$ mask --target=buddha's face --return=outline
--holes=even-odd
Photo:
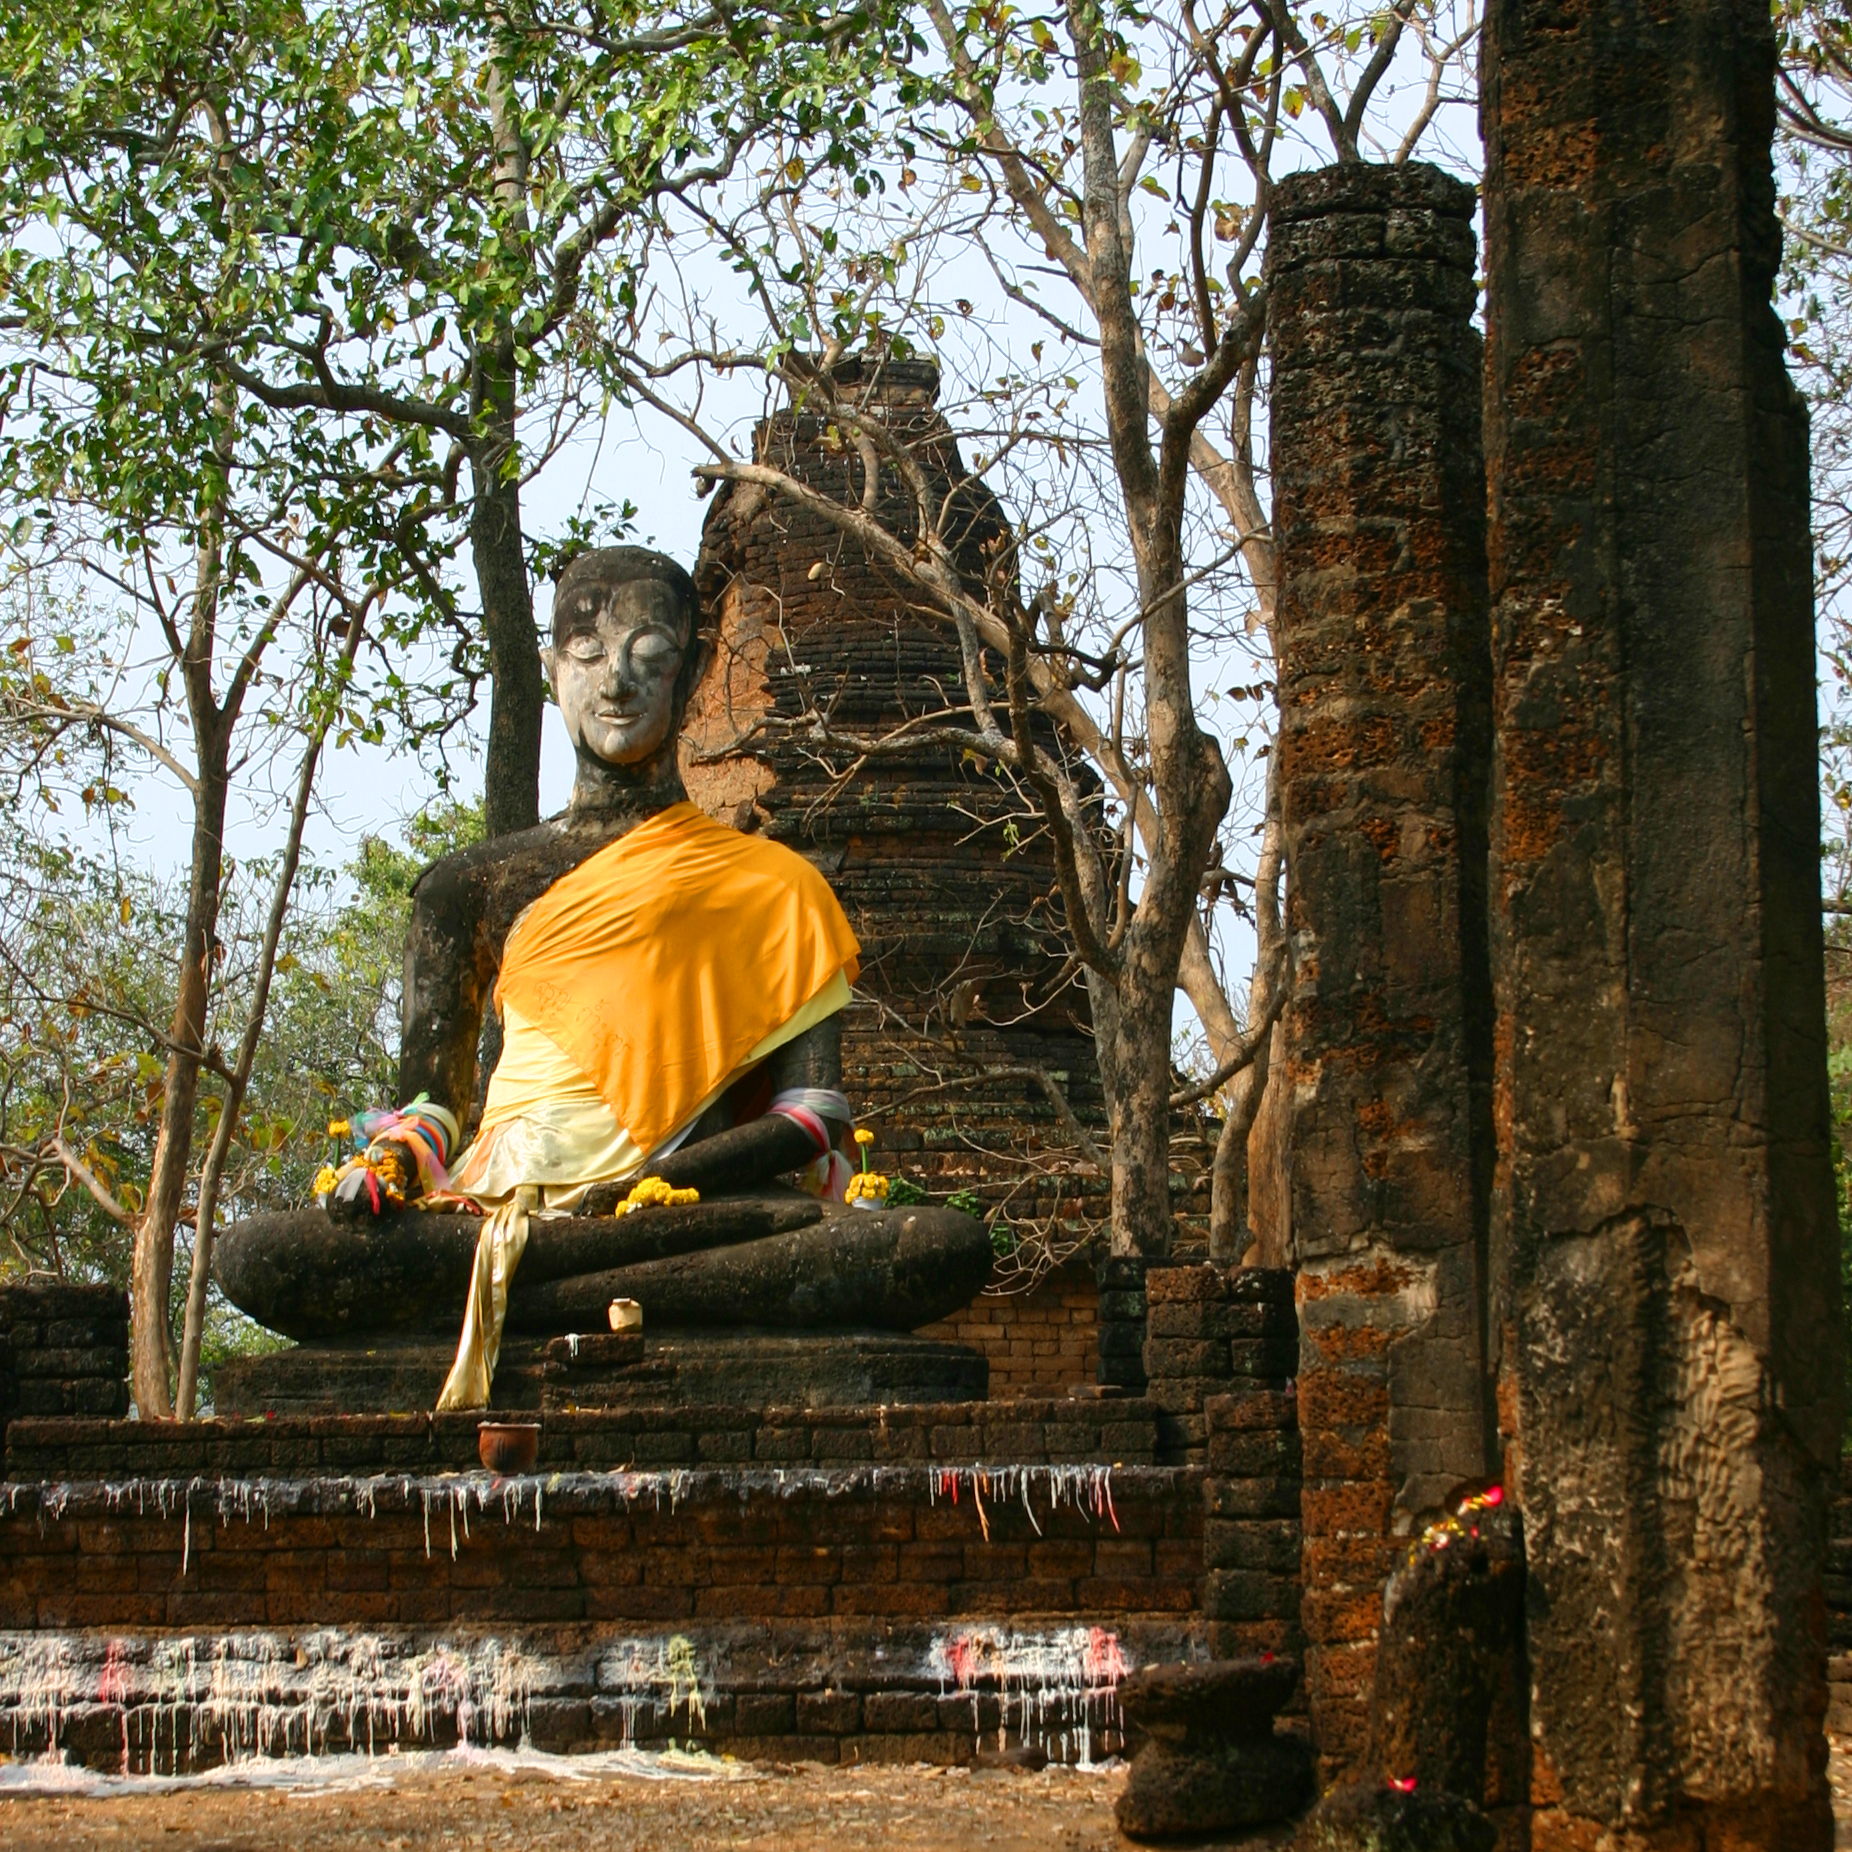
[[[689,616],[673,589],[657,579],[642,578],[618,581],[585,581],[562,592],[570,604],[554,615],[555,646],[545,653],[549,680],[576,751],[611,765],[634,767],[653,759],[673,742],[679,725],[678,678],[689,642]]]

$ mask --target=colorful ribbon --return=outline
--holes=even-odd
[[[356,1115],[352,1123],[356,1143],[363,1150],[386,1138],[402,1144],[414,1154],[425,1192],[447,1188],[449,1180],[445,1164],[457,1141],[459,1129],[455,1116],[422,1093],[401,1109],[377,1109]]]
[[[807,1131],[819,1153],[802,1180],[816,1195],[839,1202],[843,1200],[854,1170],[842,1152],[836,1148],[836,1136],[830,1129],[832,1123],[846,1128],[853,1124],[853,1110],[843,1093],[821,1088],[795,1088],[778,1093],[767,1111],[787,1118]]]

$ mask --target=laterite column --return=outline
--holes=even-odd
[[[1489,1165],[1490,1000],[1483,926],[1489,685],[1480,422],[1482,353],[1470,320],[1475,304],[1473,190],[1431,168],[1351,166],[1289,178],[1275,193],[1268,271],[1273,361],[1272,450],[1278,547],[1282,784],[1296,983],[1286,1026],[1291,1206],[1301,1338],[1298,1402],[1303,1449],[1304,1625],[1313,1727],[1326,1777],[1363,1771],[1381,1593],[1394,1541],[1459,1483],[1488,1473],[1491,1423],[1482,1318]]]
[[[1770,163],[1775,58],[1766,0],[1534,5],[1496,0],[1487,21],[1488,452],[1498,745],[1492,824],[1499,1162],[1493,1245],[1501,1398],[1528,1555],[1535,1847],[1822,1852],[1833,1840],[1824,1770],[1823,1502],[1840,1443],[1839,1293],[1825,1064],[1806,432],[1770,299],[1780,252]]]

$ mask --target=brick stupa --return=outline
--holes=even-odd
[[[1065,943],[1051,842],[1007,780],[955,746],[924,744],[861,759],[852,748],[820,743],[804,722],[819,713],[839,735],[882,740],[911,723],[971,725],[958,639],[949,625],[916,611],[917,594],[820,512],[758,485],[723,485],[708,515],[696,579],[717,622],[719,658],[689,713],[682,770],[693,800],[734,827],[767,834],[806,855],[828,876],[863,944],[863,969],[845,1031],[845,1082],[888,1168],[939,1192],[973,1187],[1011,1225],[1069,1248],[1104,1220],[1107,1181],[1076,1162],[1077,1139],[1035,1071],[1047,1074],[1091,1136],[1104,1143],[1104,1114],[1083,985],[1064,974]],[[890,441],[925,473],[970,584],[981,584],[986,550],[1007,527],[997,499],[963,461],[955,435],[937,409],[938,371],[929,361],[848,362],[834,374],[835,392],[881,423]],[[1035,1294],[981,1302],[957,1333],[991,1352],[993,1392],[1063,1386],[1093,1374],[1091,1284],[1074,1265]],[[830,498],[856,506],[864,500],[864,458],[821,390],[756,426],[753,456]],[[914,506],[894,465],[877,470],[876,502],[883,525],[906,540],[916,533]]]

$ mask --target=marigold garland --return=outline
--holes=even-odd
[[[698,1203],[701,1198],[696,1188],[675,1188],[659,1177],[651,1176],[640,1179],[620,1206],[619,1213],[626,1215],[638,1209],[653,1206],[678,1206]]]

